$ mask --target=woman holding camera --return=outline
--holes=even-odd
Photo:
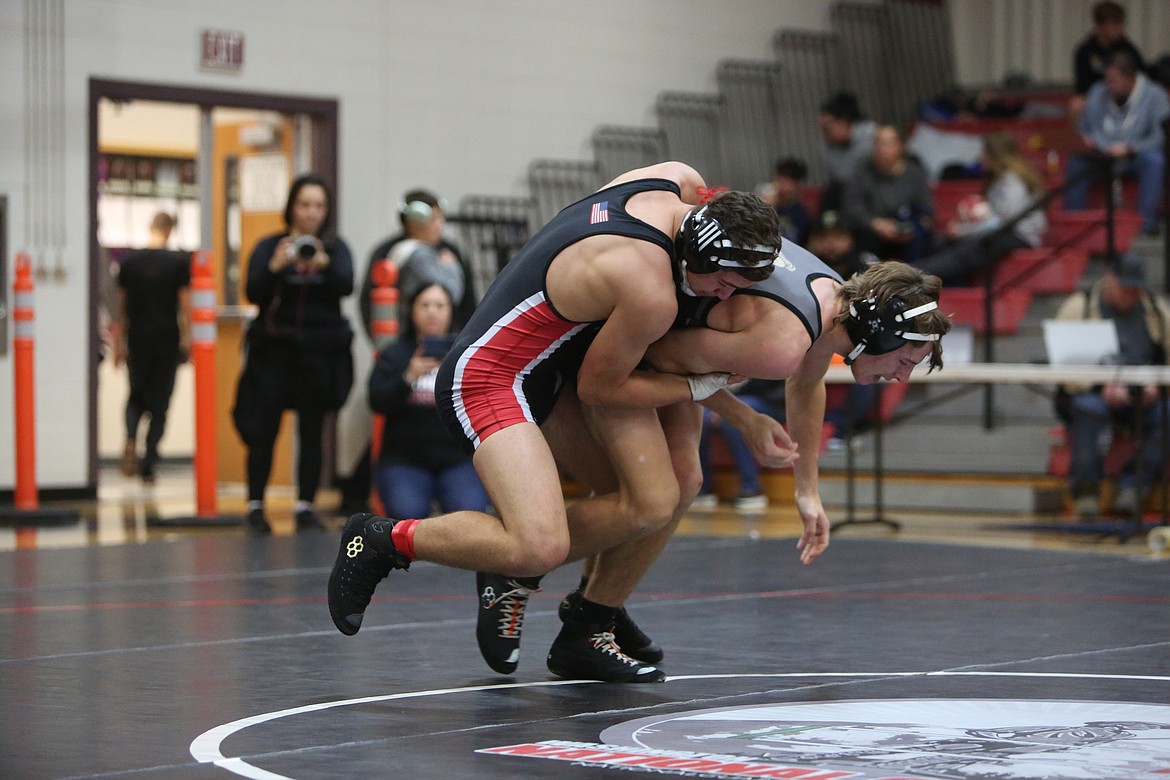
[[[324,530],[312,507],[322,471],[323,428],[327,414],[341,408],[353,383],[352,329],[340,309],[341,299],[353,292],[354,276],[352,254],[344,241],[332,233],[331,193],[322,178],[309,174],[298,177],[291,185],[284,214],[287,231],[261,239],[251,254],[247,272],[246,297],[260,308],[246,335],[244,364],[232,418],[247,448],[248,529],[256,533],[267,534],[272,531],[264,511],[264,493],[270,476],[274,445],[284,410],[291,409],[297,414],[297,499],[294,509],[297,530]]]
[[[454,340],[450,331],[454,308],[450,291],[438,282],[424,282],[413,291],[405,290],[409,315],[400,338],[379,352],[369,379],[368,394],[371,408],[386,417],[375,480],[384,511],[388,516],[416,518],[430,516],[432,502],[438,501],[444,513],[460,510],[485,511],[489,500],[469,457],[441,421],[435,405],[435,379],[440,363]]]

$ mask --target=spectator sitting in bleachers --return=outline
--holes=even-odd
[[[1146,70],[1141,53],[1125,34],[1125,7],[1118,3],[1106,0],[1095,4],[1092,10],[1092,30],[1081,42],[1074,51],[1073,62],[1075,96],[1070,102],[1070,111],[1075,116],[1083,110],[1088,92],[1092,86],[1103,78],[1106,65],[1111,56],[1118,52],[1127,52],[1139,71]]]
[[[1089,151],[1070,155],[1065,174],[1072,183],[1066,193],[1065,204],[1067,210],[1083,210],[1087,205],[1090,182],[1084,174],[1094,166],[1101,166],[1101,157],[1109,158],[1115,174],[1123,178],[1137,176],[1139,189],[1137,208],[1142,217],[1142,232],[1152,235],[1158,233],[1158,212],[1162,196],[1165,161],[1163,124],[1170,115],[1170,102],[1165,89],[1140,72],[1134,59],[1128,52],[1119,52],[1112,55],[1106,66],[1104,78],[1089,89],[1084,109],[1078,119],[1078,128]]]
[[[1117,426],[1140,427],[1140,452],[1120,478],[1113,504],[1114,510],[1128,515],[1140,507],[1164,467],[1163,450],[1160,438],[1163,405],[1157,385],[1132,387],[1113,383],[1098,387],[1078,384],[1063,386],[1056,406],[1066,422],[1072,458],[1069,475],[1069,486],[1080,520],[1093,520],[1097,514],[1099,485],[1104,476],[1103,453],[1099,445],[1106,430]],[[1061,306],[1055,318],[1066,320],[1113,320],[1117,327],[1122,365],[1164,365],[1170,348],[1170,308],[1165,299],[1145,286],[1145,258],[1131,251],[1120,256],[1117,261],[1091,289],[1072,294]]]
[[[811,217],[802,197],[802,185],[807,176],[807,165],[801,160],[794,157],[785,157],[777,161],[771,182],[761,187],[760,197],[775,208],[780,217],[782,238],[804,246],[808,242],[812,221]]]
[[[869,252],[858,249],[852,233],[842,224],[837,211],[827,211],[822,213],[820,219],[811,234],[807,249],[828,265],[844,279],[848,279],[853,275],[864,271],[866,267],[880,261],[877,256]]]
[[[827,183],[821,195],[819,211],[841,211],[845,183],[853,177],[856,171],[872,154],[874,137],[877,130],[876,122],[863,118],[856,96],[849,92],[840,92],[835,94],[819,107],[818,122],[825,143],[824,152],[824,162],[827,174]]]
[[[842,220],[853,232],[859,249],[871,252],[883,260],[892,259],[910,262],[924,256],[933,239],[933,200],[926,170],[917,159],[906,154],[903,138],[897,129],[890,125],[881,125],[875,134],[871,157],[860,166],[851,180],[846,183],[843,195]]]
[[[1004,130],[984,136],[980,163],[988,180],[983,196],[974,195],[960,202],[957,216],[942,228],[948,244],[939,251],[912,263],[921,269],[939,276],[946,285],[970,285],[971,275],[989,266],[1012,250],[1040,246],[1047,229],[1047,220],[1043,208],[1033,211],[1005,232],[1001,228],[1031,207],[1044,191],[1043,179],[1020,154],[1013,136]]]

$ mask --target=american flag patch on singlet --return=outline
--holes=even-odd
[[[602,201],[597,203],[592,204],[590,215],[590,224],[597,224],[607,222],[609,218],[608,211],[608,201]]]

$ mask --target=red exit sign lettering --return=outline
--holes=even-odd
[[[237,71],[242,69],[244,49],[244,37],[242,33],[218,30],[204,30],[201,34],[201,67],[219,70]]]

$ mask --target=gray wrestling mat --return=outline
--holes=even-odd
[[[812,566],[800,566],[793,540],[676,538],[630,605],[631,614],[667,651],[665,684],[624,686],[558,680],[545,671],[543,656],[557,629],[556,605],[578,578],[575,566],[551,574],[529,608],[521,665],[515,677],[496,677],[480,660],[474,641],[474,575],[422,563],[391,575],[379,590],[360,634],[347,639],[332,628],[324,598],[336,535],[256,538],[221,534],[166,542],[61,550],[25,550],[0,554],[0,774],[7,778],[587,778],[624,778],[631,772],[690,777],[859,778],[1133,779],[1170,777],[1170,559],[941,545],[842,537]]]

